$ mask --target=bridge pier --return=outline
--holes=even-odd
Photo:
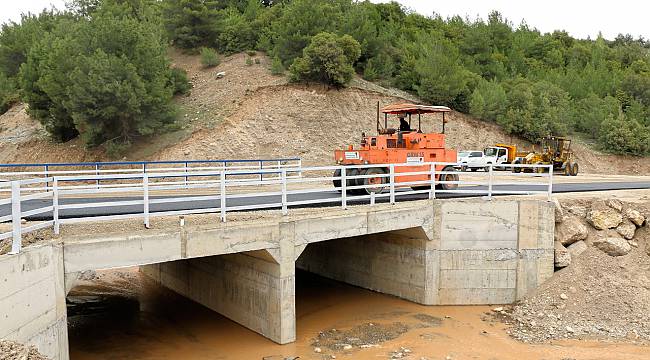
[[[245,253],[214,256],[141,266],[140,271],[162,285],[280,344],[295,342],[295,268],[293,262],[280,262],[264,249]]]

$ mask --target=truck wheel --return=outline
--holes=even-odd
[[[460,179],[459,178],[458,174],[441,174],[439,177],[439,181],[457,181]],[[442,190],[454,190],[458,188],[458,184],[439,184],[438,187]],[[447,166],[442,169],[442,171],[447,172],[447,171],[451,172],[455,172],[454,168],[451,166]]]
[[[578,163],[573,163],[572,167],[571,168],[571,176],[577,176],[579,171],[579,167]]]
[[[468,169],[467,165],[462,165],[460,169],[461,172],[466,172]]]
[[[478,168],[471,168],[471,171],[474,172],[478,171]]]
[[[536,167],[535,169],[534,167],[534,172],[538,174],[542,174],[546,172],[546,169],[541,167]],[[544,165],[544,163],[540,161],[541,162],[536,162],[535,165],[538,166]]]
[[[339,177],[341,176],[341,172],[340,169],[336,169],[333,174],[332,176],[336,178],[334,179],[333,180],[333,185],[339,193],[342,190],[340,189],[341,185],[341,181]]]
[[[382,192],[386,188],[385,184],[389,181],[385,176],[378,176],[376,177],[371,177],[360,179],[363,183],[364,186],[371,186],[361,190],[369,194],[373,193],[378,194]],[[387,172],[380,168],[368,168],[361,174],[366,175],[385,175]]]
[[[523,168],[514,166],[515,167],[511,167],[513,173],[519,173],[523,170],[521,169]],[[515,160],[513,164],[516,165],[520,165],[521,163],[521,161],[519,160]]]
[[[360,175],[361,170],[357,168],[346,168],[346,177],[352,177]],[[362,179],[354,178],[347,178],[346,181],[346,187],[350,187],[359,185],[361,185],[357,183]],[[355,195],[363,194],[363,189],[351,189],[347,190],[348,194]]]
[[[491,163],[488,163],[488,166],[485,166],[484,169],[485,172],[489,172]]]

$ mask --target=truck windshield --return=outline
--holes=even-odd
[[[470,152],[472,153],[468,156],[471,157],[482,157],[483,153],[482,155],[482,152]]]
[[[467,157],[469,154],[469,152],[465,151],[461,151],[458,153],[458,157]]]
[[[496,156],[497,154],[498,149],[496,148],[486,148],[484,151],[486,156]]]

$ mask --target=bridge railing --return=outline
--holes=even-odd
[[[553,173],[551,165],[508,165],[522,172],[498,172],[491,166],[484,172],[457,172],[453,163],[408,163],[402,164],[306,167],[284,167],[265,169],[196,168],[180,171],[174,169],[151,172],[60,175],[0,183],[0,190],[11,193],[10,197],[0,199],[0,223],[11,224],[11,231],[0,233],[0,240],[12,239],[11,253],[20,252],[24,234],[50,227],[54,234],[59,234],[61,225],[84,222],[109,221],[138,218],[142,220],[144,227],[149,228],[151,217],[178,215],[217,213],[221,221],[226,222],[228,213],[264,209],[276,209],[286,216],[291,208],[313,206],[339,206],[344,209],[351,205],[374,205],[381,202],[393,204],[402,199],[417,199],[456,196],[482,196],[488,201],[495,195],[520,195],[545,194],[550,200],[553,189]]]
[[[98,162],[72,163],[32,163],[0,164],[0,182],[25,179],[39,178],[46,178],[54,176],[79,175],[128,174],[142,174],[147,173],[181,171],[186,172],[208,170],[248,170],[253,171],[273,169],[277,170],[285,168],[290,169],[300,169],[303,161],[299,158],[278,158],[276,159],[247,159],[225,160],[194,160],[136,161]],[[263,181],[263,176],[279,176],[278,173],[258,173],[259,178]],[[290,176],[301,176],[295,172],[289,172]],[[50,183],[44,183],[46,188]],[[98,183],[102,181],[97,179]]]

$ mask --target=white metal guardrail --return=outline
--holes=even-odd
[[[10,192],[11,196],[6,198],[0,192],[0,223],[11,223],[11,231],[0,234],[0,240],[12,239],[11,253],[20,253],[23,234],[51,227],[56,235],[63,224],[141,218],[145,227],[149,228],[151,217],[205,213],[218,213],[221,221],[226,222],[228,212],[264,209],[280,209],[285,216],[290,207],[310,206],[327,204],[347,208],[350,203],[373,205],[381,201],[393,204],[401,198],[418,194],[426,194],[428,198],[435,198],[441,194],[455,194],[486,197],[489,201],[494,195],[517,195],[546,194],[550,200],[553,189],[553,173],[551,165],[508,165],[523,168],[522,172],[495,172],[491,165],[486,172],[460,172],[453,170],[453,163],[409,163],[376,165],[304,167],[261,169],[194,168],[190,170],[165,169],[154,172],[116,173],[111,170],[101,170],[96,174],[79,173],[11,181],[0,183],[0,191]],[[27,224],[24,219],[40,216],[40,221]]]

